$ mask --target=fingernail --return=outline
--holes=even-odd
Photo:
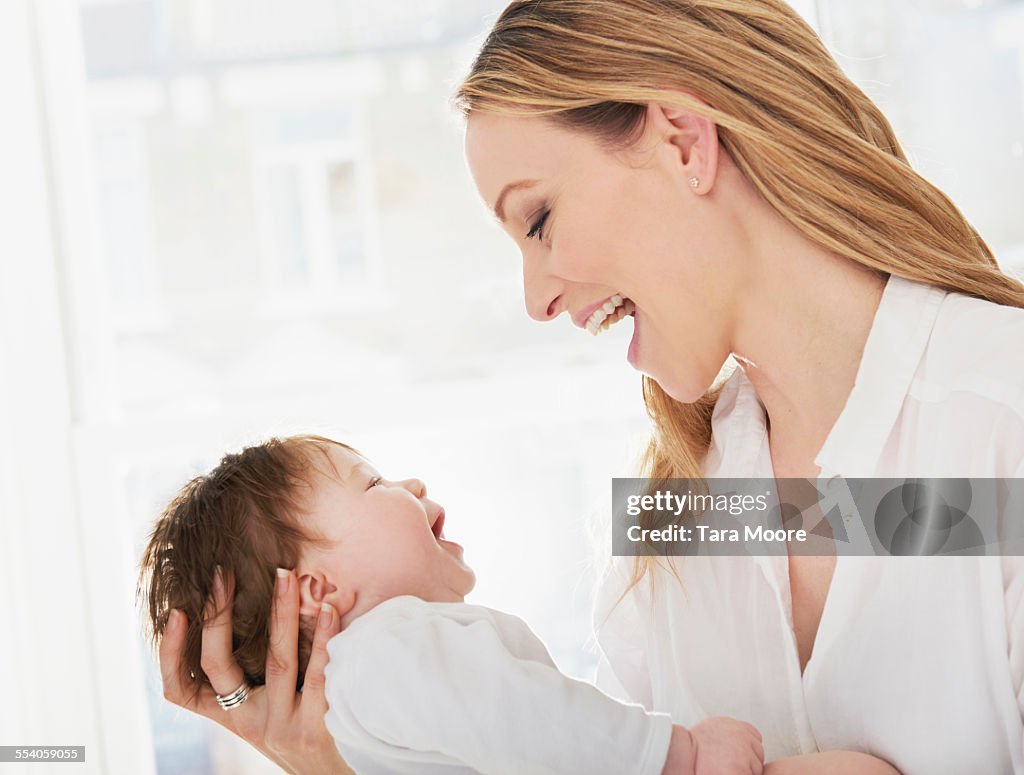
[[[277,574],[278,580],[277,584],[279,597],[284,597],[288,590],[289,584],[289,574],[288,570],[281,568],[277,568]]]
[[[323,601],[321,608],[321,612],[319,616],[319,627],[326,629],[330,625],[333,613],[333,607],[328,603]]]
[[[224,588],[221,566],[217,565],[215,568],[214,579],[214,590],[217,592],[222,592]]]

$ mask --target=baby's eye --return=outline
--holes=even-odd
[[[367,488],[367,490],[377,485],[382,481],[382,477],[379,476],[372,478]]]

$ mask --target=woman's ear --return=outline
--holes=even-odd
[[[670,162],[686,187],[697,195],[709,194],[714,185],[718,171],[719,143],[716,124],[710,119],[701,116],[685,108],[666,102],[653,102],[648,104],[647,127],[663,143],[668,144]],[[667,93],[673,94],[703,105],[708,104],[692,94],[675,90],[663,90]]]
[[[355,604],[355,591],[346,585],[342,588],[330,582],[323,573],[316,571],[297,573],[299,585],[300,603],[300,614],[314,617],[318,615],[324,602],[331,604],[335,609],[340,617],[347,613]]]

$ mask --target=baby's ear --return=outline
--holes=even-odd
[[[329,602],[341,616],[348,612],[355,605],[355,591],[348,587],[340,588],[329,581],[321,572],[305,572],[298,575],[300,599],[300,614],[315,617],[319,615],[323,602]]]

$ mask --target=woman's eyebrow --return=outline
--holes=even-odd
[[[506,219],[504,208],[504,201],[507,195],[517,190],[534,186],[541,181],[534,179],[522,180],[507,184],[500,193],[493,208],[494,214],[499,223],[504,223]]]

